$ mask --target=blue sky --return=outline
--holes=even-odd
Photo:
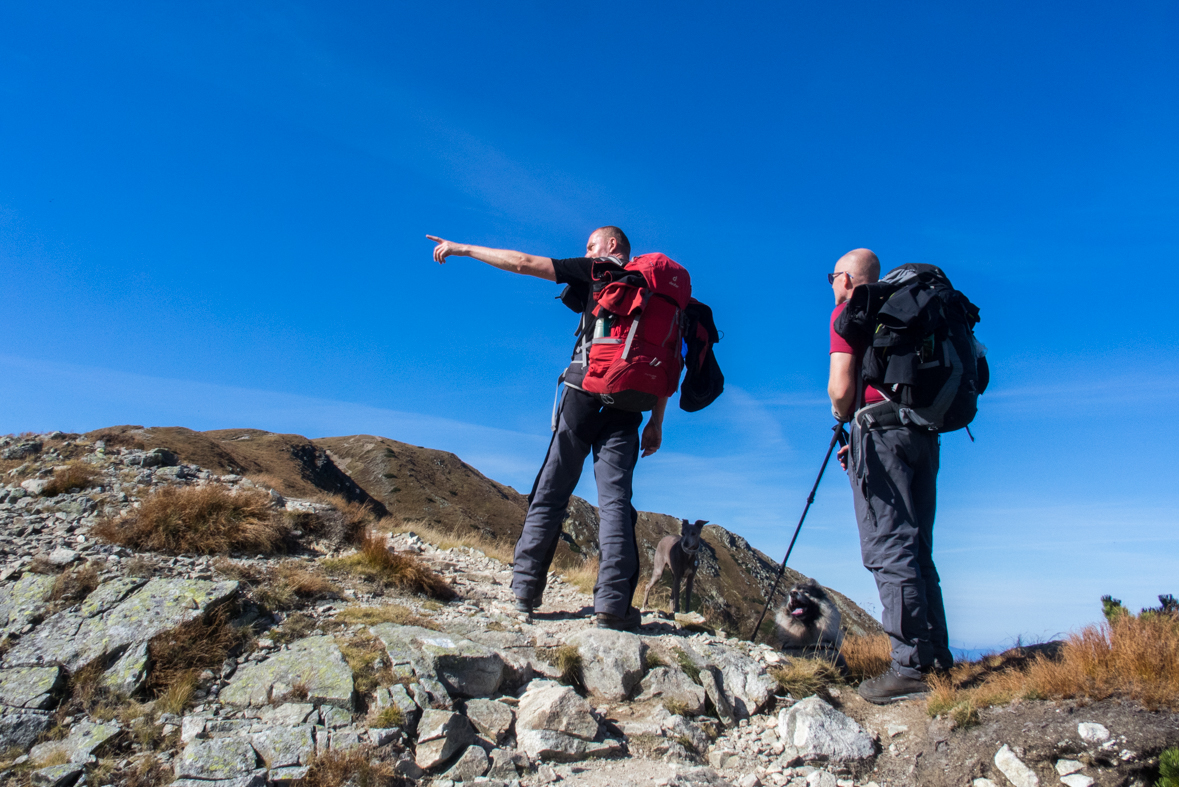
[[[664,450],[639,465],[638,507],[719,522],[777,558],[783,553],[828,440],[826,323],[833,302],[824,275],[846,249],[869,245],[888,267],[905,262],[937,262],[980,307],[994,377],[969,440],[960,432],[944,437],[936,545],[954,643],[967,649],[1062,633],[1096,619],[1104,592],[1140,607],[1179,589],[1179,464],[1170,401],[1179,383],[1179,335],[1170,301],[1179,169],[1179,8],[1172,3],[942,4],[605,4],[564,8],[542,3],[322,4],[293,3],[109,4],[12,2],[0,13],[0,432],[94,428],[123,422],[211,429],[246,426],[318,436],[365,432],[454,451],[496,479],[527,490],[544,451],[554,381],[571,347],[574,316],[553,300],[557,287],[462,260],[435,266],[425,234],[555,256],[576,256],[594,226],[620,224],[640,251],[662,251],[690,268],[697,296],[715,307],[728,390],[709,410],[668,415]],[[861,566],[847,482],[837,471],[826,478],[790,564],[879,612],[874,584]]]

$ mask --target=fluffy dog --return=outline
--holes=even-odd
[[[681,581],[686,584],[683,609],[690,612],[691,595],[698,562],[698,554],[701,543],[701,530],[708,520],[697,520],[693,525],[683,518],[680,536],[665,536],[656,546],[651,580],[647,586],[641,608],[645,609],[651,591],[657,582],[661,579],[666,568],[672,568],[672,594],[671,598],[673,613],[680,612],[680,593]]]
[[[832,660],[845,675],[848,669],[840,650],[843,639],[840,611],[823,589],[814,580],[806,580],[793,586],[789,592],[786,603],[779,607],[775,617],[777,633],[781,649],[789,655],[813,657],[819,655]]]

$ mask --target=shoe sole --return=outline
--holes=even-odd
[[[870,703],[876,705],[887,705],[911,699],[928,696],[929,690],[918,691],[907,694],[888,697],[870,697],[860,694],[861,698]]]

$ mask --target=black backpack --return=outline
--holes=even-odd
[[[679,406],[684,411],[695,412],[709,405],[723,392],[724,378],[712,348],[721,338],[714,323],[711,308],[693,298],[684,310],[685,374],[680,390]]]
[[[877,283],[857,286],[833,328],[854,347],[867,347],[862,362],[862,378],[897,406],[902,423],[939,432],[950,432],[969,426],[977,413],[977,397],[984,392],[990,380],[984,346],[975,339],[973,329],[979,321],[979,308],[953,287],[941,268],[926,264],[905,264],[893,270]]]

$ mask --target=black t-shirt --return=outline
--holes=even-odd
[[[592,325],[594,304],[591,294],[593,264],[601,259],[581,257],[580,258],[552,259],[556,283],[568,285],[560,297],[565,306],[582,313],[581,326],[586,330],[591,330],[588,326]],[[586,368],[579,362],[575,361],[566,373],[565,378],[570,384],[579,387]],[[573,349],[573,358],[577,357],[581,340],[580,335]]]

